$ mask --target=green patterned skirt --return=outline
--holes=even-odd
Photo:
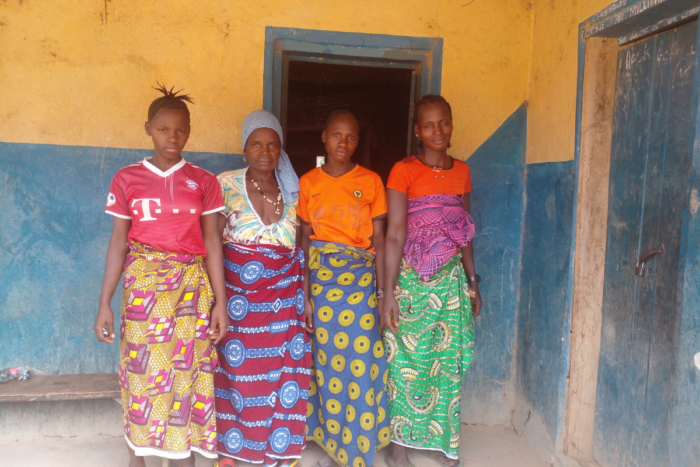
[[[386,329],[384,336],[389,373],[387,384],[387,396],[392,442],[414,448],[440,451],[450,458],[458,458],[460,433],[460,401],[462,380],[473,356],[474,339],[473,320],[467,282],[461,261],[460,253],[445,264],[428,281],[422,281],[414,269],[403,260],[398,281],[399,286],[395,296],[400,308],[400,321],[398,335]]]

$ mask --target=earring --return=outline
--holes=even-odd
[[[243,160],[244,162],[248,162],[248,161],[245,155],[243,155]]]

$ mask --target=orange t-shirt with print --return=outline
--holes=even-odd
[[[320,167],[312,170],[300,178],[300,192],[297,213],[302,220],[313,228],[314,233],[310,238],[314,240],[344,244],[374,252],[371,237],[373,233],[372,221],[386,216],[387,212],[386,192],[380,177],[375,173],[357,164],[351,171],[337,178],[329,175]]]
[[[471,191],[471,180],[469,166],[462,161],[452,158],[453,164],[451,168],[442,170],[436,170],[423,163],[414,155],[394,164],[388,179],[387,188],[407,194],[408,199],[429,195],[444,194],[461,196]]]

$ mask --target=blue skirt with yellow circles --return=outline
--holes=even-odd
[[[307,413],[307,440],[316,441],[340,466],[355,467],[372,467],[375,451],[390,444],[390,432],[385,393],[387,370],[384,346],[379,332],[375,278],[374,255],[364,250],[344,245],[315,241],[311,243],[309,265],[311,270],[311,299],[314,309],[315,332],[313,336],[314,358]]]

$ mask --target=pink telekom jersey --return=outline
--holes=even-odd
[[[208,171],[183,160],[165,172],[161,171],[146,159],[117,171],[112,181],[105,211],[114,216],[132,220],[132,225],[128,236],[129,240],[141,243],[162,251],[183,254],[195,254],[206,256],[206,249],[204,245],[200,224],[200,217],[223,210],[224,206],[221,188],[216,177]]]

